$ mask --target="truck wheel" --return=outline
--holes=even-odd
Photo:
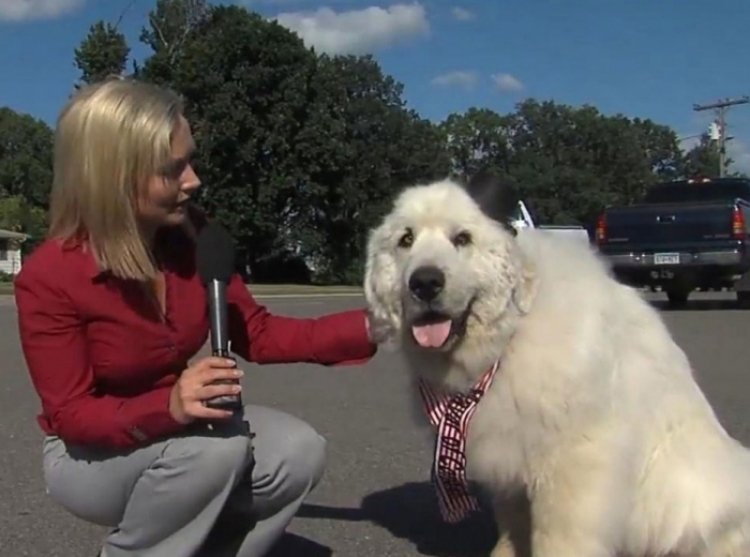
[[[673,289],[667,289],[666,292],[670,307],[681,307],[686,305],[689,297],[690,291],[685,289],[679,288]]]

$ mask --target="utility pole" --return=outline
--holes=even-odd
[[[727,139],[726,132],[726,113],[730,107],[750,103],[750,96],[745,96],[734,99],[726,99],[705,105],[695,104],[693,106],[694,111],[699,112],[709,110],[714,110],[717,116],[718,134],[719,160],[719,177],[724,177],[726,173],[726,143]]]

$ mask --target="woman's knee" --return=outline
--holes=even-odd
[[[193,486],[195,490],[205,493],[213,493],[221,491],[229,484],[236,484],[241,478],[252,459],[252,444],[250,438],[240,433],[226,436],[206,434],[174,438],[167,441],[166,446],[155,469],[170,469],[169,476],[174,477],[175,473]]]
[[[251,414],[263,413],[257,421],[258,428],[255,440],[256,469],[254,475],[254,487],[262,491],[275,492],[284,499],[294,500],[312,490],[319,482],[324,474],[326,459],[326,440],[309,424],[291,415],[272,409],[264,408],[261,413],[256,409],[250,411]]]
[[[312,489],[320,482],[325,470],[327,446],[326,440],[309,425],[302,422],[304,426],[299,433],[296,442],[291,447],[289,458],[292,463],[290,466],[295,470],[300,481],[300,491]]]
[[[327,444],[325,439],[307,423],[293,418],[294,422],[285,433],[286,442],[279,452],[279,469],[281,478],[287,485],[289,492],[297,496],[301,495],[312,490],[321,480],[325,469]]]

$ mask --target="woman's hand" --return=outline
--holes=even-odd
[[[234,395],[238,394],[242,388],[237,384],[211,384],[218,380],[238,380],[242,375],[242,371],[236,368],[236,362],[230,359],[215,357],[208,357],[198,361],[183,372],[171,391],[169,407],[170,412],[176,421],[187,424],[199,418],[206,419],[225,419],[233,415],[231,411],[207,408],[202,401],[219,396]]]

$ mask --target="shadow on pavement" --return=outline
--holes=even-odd
[[[201,552],[201,557],[236,557],[246,536],[256,525],[252,519],[223,520],[214,528],[205,543]],[[269,557],[331,557],[333,553],[331,548],[298,535],[286,532],[266,556]]]
[[[333,554],[331,548],[308,539],[291,533],[286,533],[266,557],[329,557]]]
[[[365,497],[360,508],[339,508],[308,504],[304,504],[297,515],[305,518],[371,522],[386,529],[397,538],[406,539],[413,543],[420,554],[438,557],[475,557],[488,555],[496,542],[497,532],[492,515],[488,512],[475,513],[460,524],[452,525],[444,523],[440,517],[432,485],[427,482],[407,484],[371,494]]]

